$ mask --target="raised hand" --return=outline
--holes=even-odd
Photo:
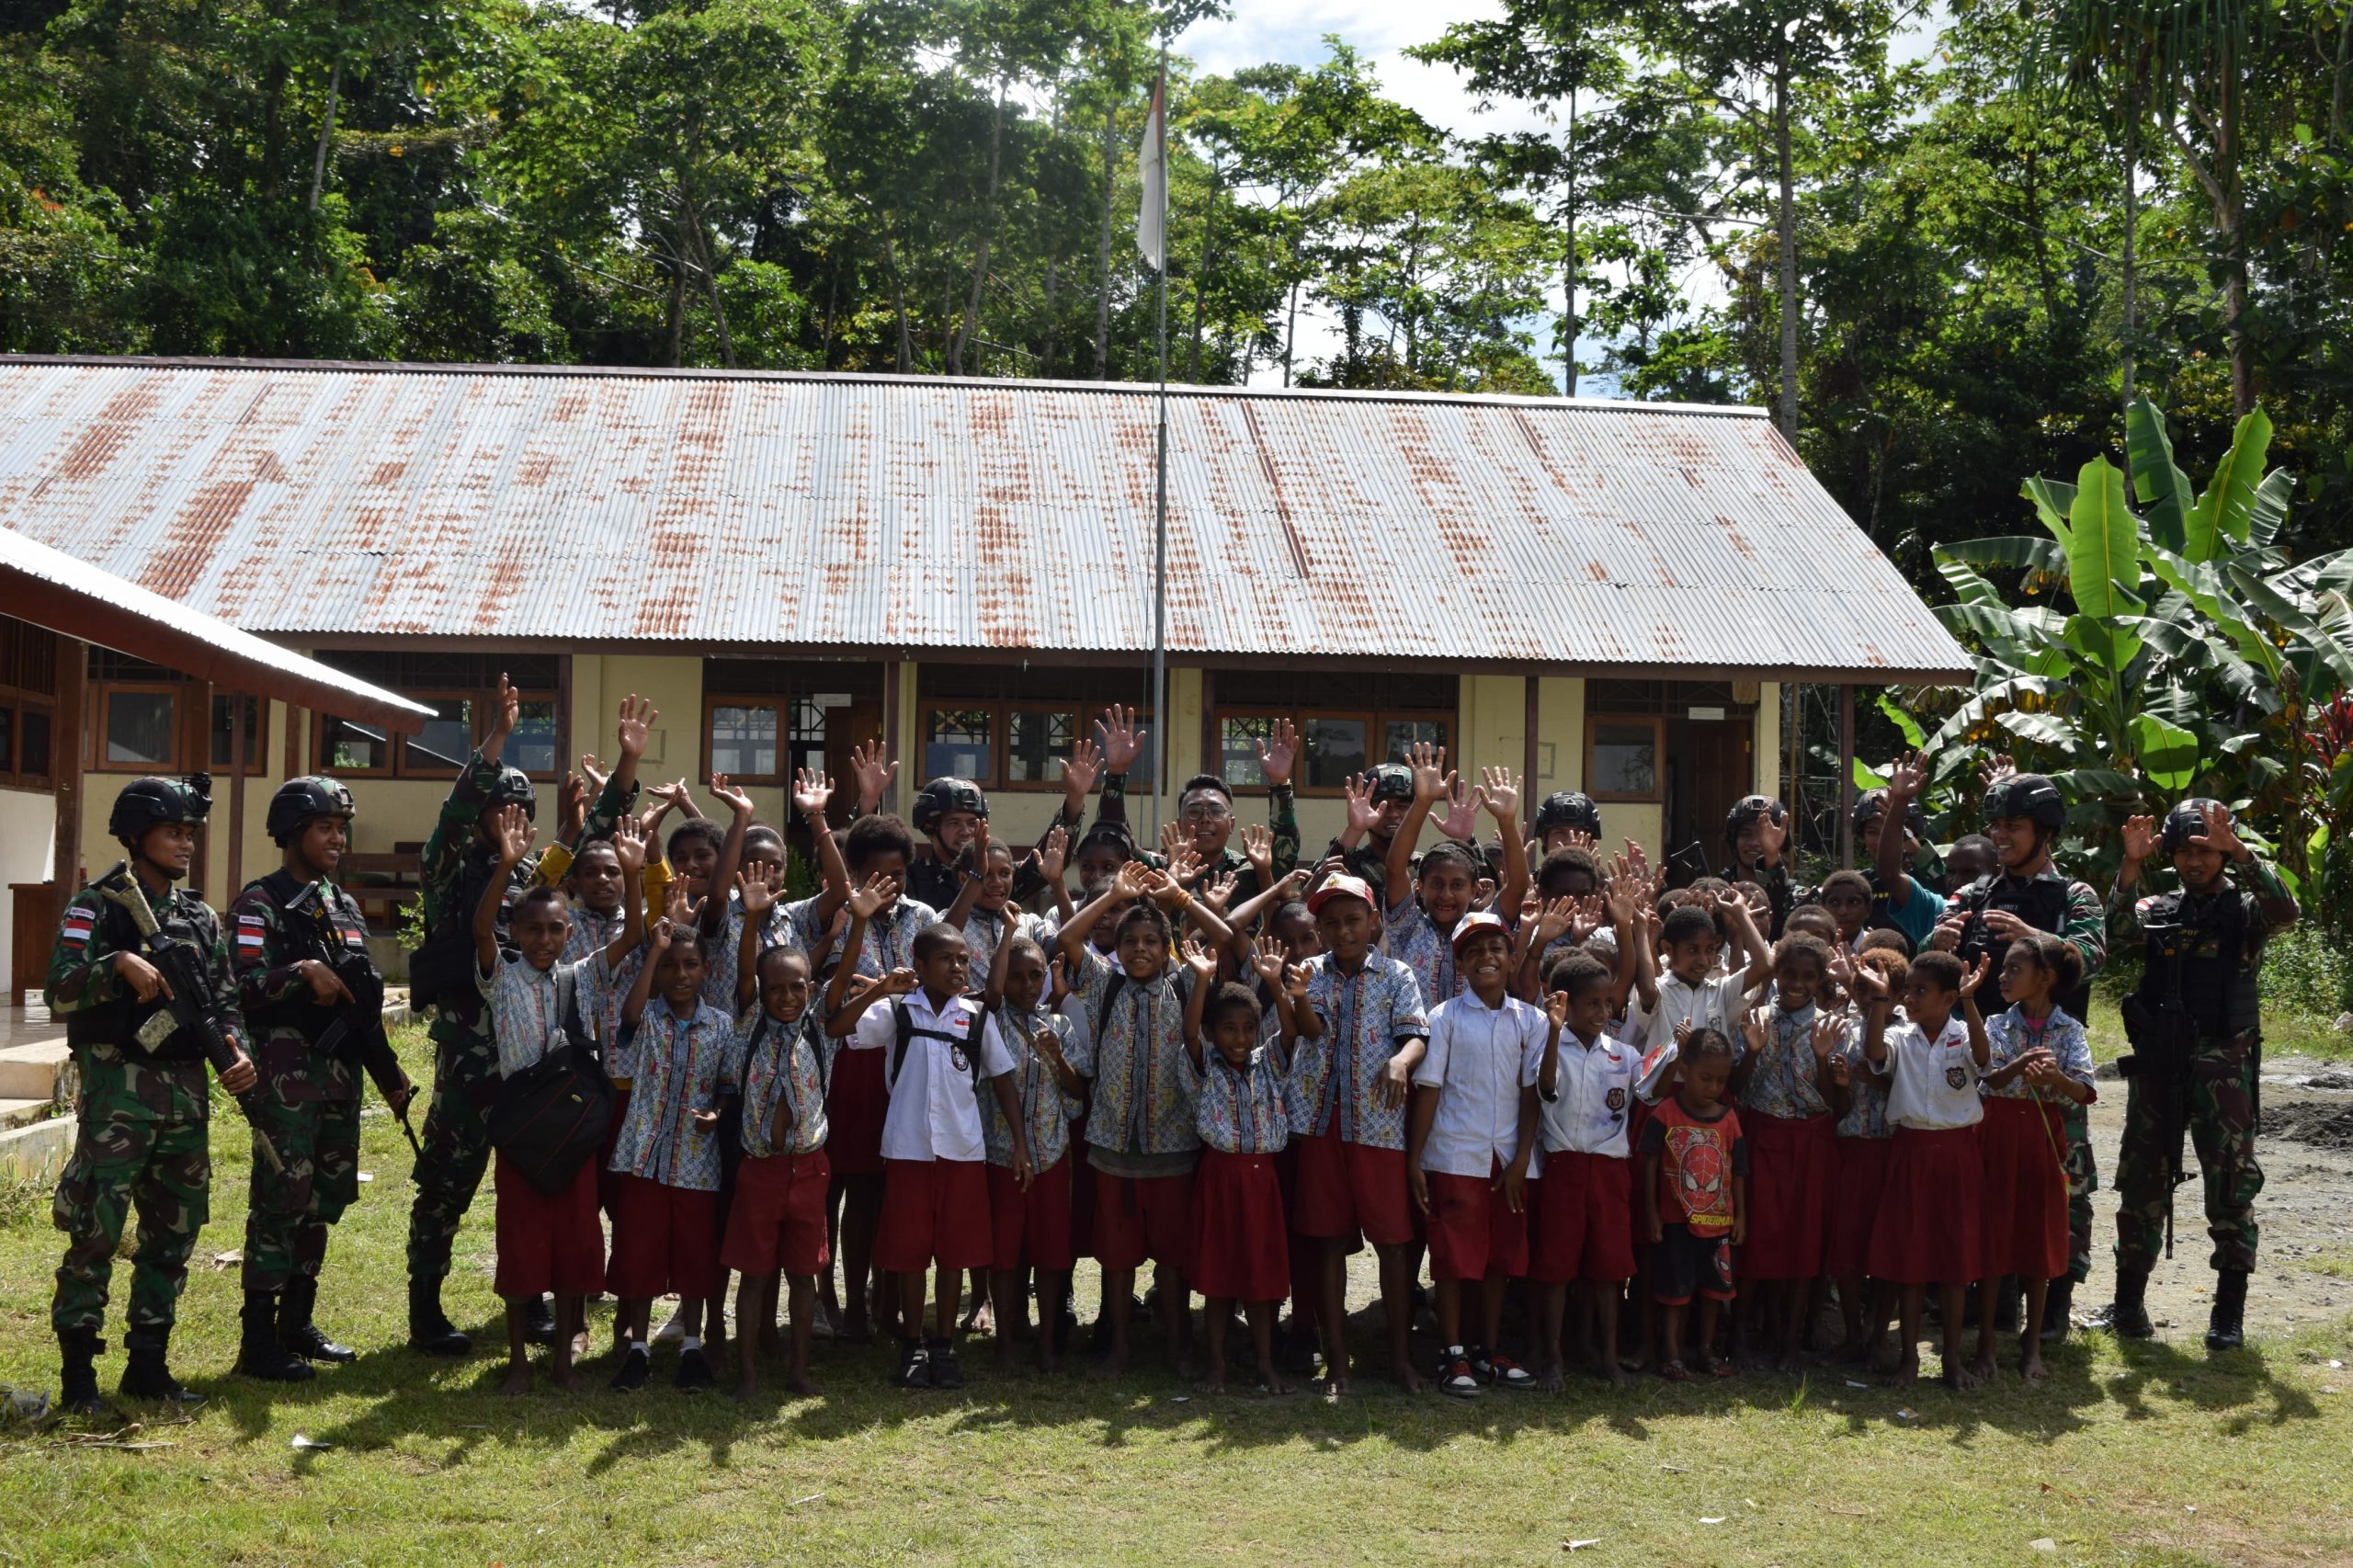
[[[882,797],[895,778],[899,765],[891,759],[887,744],[879,738],[855,746],[851,754],[851,775],[858,790],[858,802],[868,812],[877,809]]]
[[[892,969],[881,983],[881,994],[892,995],[902,995],[910,994],[917,988],[919,983],[915,971],[910,968],[902,967]]]
[[[504,868],[510,869],[521,861],[530,849],[533,838],[532,826],[522,808],[517,804],[509,804],[499,809],[494,820],[494,841]]]
[[[792,793],[792,805],[796,813],[805,816],[823,813],[827,808],[835,792],[835,785],[828,773],[816,769],[801,768],[795,771]]]
[[[1379,812],[1371,797],[1371,781],[1368,776],[1352,775],[1343,782],[1347,826],[1349,832],[1359,836],[1370,830],[1379,821]]]
[[[682,928],[692,925],[699,915],[699,901],[690,900],[683,880],[673,879],[668,884],[665,905],[665,918]]]
[[[575,840],[585,825],[589,801],[585,784],[576,773],[567,772],[558,788],[558,820],[560,835],[567,841]]]
[[[1137,727],[1135,709],[1114,704],[1106,710],[1104,718],[1097,723],[1100,739],[1101,765],[1108,774],[1126,774],[1140,754],[1146,732]]]
[[[1554,991],[1548,995],[1545,1006],[1545,1012],[1552,1028],[1556,1031],[1566,1026],[1571,1011],[1571,998],[1567,991]]]
[[[1416,799],[1433,803],[1447,797],[1455,781],[1455,776],[1445,768],[1445,748],[1424,742],[1409,745],[1405,760],[1411,771]]]
[[[1251,961],[1253,970],[1271,988],[1280,988],[1290,955],[1286,947],[1279,938],[1267,936],[1257,940],[1253,949]]]
[[[1273,852],[1271,834],[1266,826],[1253,824],[1244,827],[1241,835],[1244,853],[1256,874],[1257,885],[1263,889],[1273,885]]]
[[[1990,953],[1979,956],[1963,978],[1961,988],[1961,1001],[1965,1006],[1973,1006],[1973,999],[1990,970]]]
[[[1981,783],[1987,791],[2015,775],[2018,771],[2014,757],[2008,754],[1997,754],[1987,760],[1981,766]]]
[[[736,877],[736,887],[747,919],[756,922],[764,918],[778,902],[783,880],[781,869],[765,865],[755,865],[739,871]]]
[[[1828,1061],[1843,1041],[1845,1031],[1844,1022],[1837,1015],[1819,1012],[1813,1027],[1810,1044],[1816,1062]]]
[[[1541,952],[1552,942],[1570,931],[1575,916],[1576,900],[1565,896],[1541,903],[1536,919],[1533,941],[1537,951]]]
[[[618,741],[621,756],[624,761],[642,757],[649,742],[651,727],[659,720],[659,713],[650,701],[631,693],[619,705]]]
[[[1039,876],[1051,887],[1061,885],[1065,873],[1070,836],[1065,829],[1058,825],[1050,830],[1037,857],[1036,867]]]
[[[1211,878],[1196,895],[1199,900],[1222,915],[1227,908],[1238,882],[1238,872]]]
[[[492,725],[484,743],[484,757],[494,757],[516,729],[519,717],[519,693],[509,681],[506,673],[502,671],[499,676],[493,701]]]
[[[712,775],[709,785],[716,800],[728,807],[738,817],[748,821],[755,812],[755,805],[748,794],[733,787],[727,775]]]
[[[593,754],[583,753],[578,761],[578,773],[587,783],[592,793],[601,790],[608,777],[610,770],[603,767],[598,758]]]
[[[899,880],[886,875],[875,874],[868,877],[849,892],[847,902],[850,912],[858,917],[870,920],[896,898],[900,890]]]
[[[1521,792],[1521,778],[1506,767],[1490,767],[1483,769],[1480,790],[1486,809],[1501,825],[1516,821]]]
[[[656,958],[672,945],[676,934],[681,927],[681,924],[666,915],[655,922],[646,937],[653,954]]]
[[[1852,1076],[1850,1063],[1844,1052],[1827,1057],[1831,1079],[1834,1084],[1842,1087],[1850,1086]]]
[[[1582,943],[1607,924],[1607,907],[1597,893],[1575,900],[1569,933],[1574,940]]]
[[[1467,842],[1475,839],[1478,824],[1478,814],[1483,803],[1483,796],[1478,787],[1467,785],[1451,773],[1447,776],[1448,790],[1446,797],[1447,810],[1438,824],[1440,834],[1447,838]]]
[[[1178,848],[1189,841],[1188,835],[1178,822],[1172,820],[1162,824],[1159,834],[1159,850],[1164,858],[1171,858]]]
[[[1891,816],[1900,820],[1904,806],[1922,793],[1927,782],[1929,768],[1925,754],[1915,751],[1895,758],[1887,774],[1887,799]]]
[[[1763,1006],[1751,1011],[1743,1018],[1741,1028],[1747,1049],[1752,1057],[1761,1058],[1773,1042],[1774,1035],[1769,1011]]]
[[[1295,1007],[1303,1004],[1308,993],[1312,977],[1309,964],[1304,961],[1288,963],[1284,969],[1283,986],[1286,994],[1292,999]]]
[[[1207,867],[1199,855],[1188,844],[1178,844],[1169,856],[1165,875],[1173,889],[1188,888],[1206,874]]]
[[[1102,753],[1094,741],[1083,736],[1074,741],[1071,756],[1063,764],[1062,780],[1066,795],[1082,799],[1093,790],[1102,774]]]
[[[1290,782],[1299,751],[1297,732],[1291,720],[1284,718],[1276,720],[1271,738],[1256,742],[1258,761],[1264,777],[1270,787],[1286,785]]]
[[[1687,1042],[1693,1030],[1691,1020],[1688,1017],[1677,1022],[1674,1027],[1672,1038],[1679,1051]]]
[[[1188,934],[1184,939],[1181,951],[1184,963],[1197,983],[1205,984],[1213,981],[1217,972],[1218,958],[1203,945],[1198,936]]]
[[[1130,860],[1121,863],[1115,875],[1108,895],[1116,902],[1131,901],[1143,895],[1149,880],[1154,874],[1150,868],[1141,861]]]
[[[625,889],[632,888],[645,863],[647,852],[647,832],[634,817],[624,815],[616,823],[611,842],[614,853],[624,880]]]

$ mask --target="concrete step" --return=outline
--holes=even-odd
[[[59,1075],[72,1058],[71,1047],[62,1038],[24,1043],[0,1049],[0,1099],[48,1099],[55,1097]]]
[[[79,1125],[73,1116],[59,1116],[0,1131],[0,1173],[28,1181],[43,1181],[55,1176],[74,1151]]]
[[[0,1129],[11,1129],[29,1124],[47,1118],[52,1110],[52,1102],[47,1098],[0,1097]]]

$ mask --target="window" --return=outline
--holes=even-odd
[[[970,778],[986,790],[1060,790],[1063,764],[1079,739],[1097,739],[1096,724],[1105,708],[1116,704],[1139,710],[1139,726],[1146,730],[1145,749],[1125,771],[1130,792],[1151,790],[1154,780],[1148,670],[1128,667],[981,665],[925,666],[921,685],[924,779],[949,774]]]
[[[1257,746],[1273,735],[1278,720],[1290,718],[1298,731],[1302,754],[1294,768],[1293,785],[1303,795],[1338,795],[1348,778],[1383,762],[1403,761],[1416,742],[1450,747],[1458,687],[1455,676],[1341,672],[1217,672],[1214,676],[1218,698],[1244,698],[1249,706],[1217,703],[1220,774],[1234,790],[1258,788],[1262,782]]]
[[[1660,798],[1661,720],[1654,717],[1597,716],[1588,720],[1585,791],[1597,801],[1654,801]]]
[[[176,689],[171,686],[108,683],[99,687],[97,705],[99,723],[97,766],[105,770],[147,773],[172,770],[178,766]]]
[[[881,733],[882,665],[866,660],[704,659],[703,775],[726,774],[734,784],[787,784],[799,769],[829,772],[845,785],[849,745]]]
[[[923,778],[928,779],[948,775],[970,778],[986,784],[994,782],[994,738],[997,710],[992,708],[929,710],[925,719]]]
[[[209,768],[219,773],[234,769],[233,721],[233,697],[215,695],[211,703],[209,756]],[[262,708],[258,698],[244,697],[244,769],[249,774],[259,770],[264,742]]]
[[[557,699],[563,670],[560,655],[381,653],[327,650],[315,654],[322,663],[411,699],[434,711],[420,730],[394,745],[381,729],[366,723],[324,715],[318,728],[317,767],[330,774],[449,779],[462,768],[492,722],[491,696],[504,672],[519,695],[517,726],[506,743],[500,760],[543,782],[561,778],[568,748],[565,720]]]
[[[777,702],[756,702],[718,699],[708,704],[710,715],[707,723],[709,773],[736,779],[771,779],[779,776],[778,741],[783,705]]]
[[[57,636],[46,629],[0,616],[0,784],[43,789],[51,786],[51,750],[56,696]]]

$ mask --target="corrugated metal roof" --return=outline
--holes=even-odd
[[[0,611],[40,626],[159,664],[235,690],[310,706],[327,707],[353,718],[377,722],[400,733],[415,733],[434,710],[264,640],[16,532],[0,528]]]
[[[1151,386],[923,378],[252,362],[0,358],[0,523],[255,631],[883,650],[1133,654],[1153,645],[1154,398]],[[1169,396],[1169,647],[1178,654],[1345,657],[1963,679],[1967,655],[1756,410],[1638,403],[1180,388]]]

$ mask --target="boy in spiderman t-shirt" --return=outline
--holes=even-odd
[[[1651,1292],[1662,1310],[1664,1355],[1659,1372],[1672,1381],[1690,1377],[1681,1356],[1681,1339],[1686,1309],[1696,1290],[1700,1300],[1698,1331],[1690,1350],[1697,1367],[1718,1377],[1731,1376],[1731,1365],[1715,1359],[1713,1346],[1721,1306],[1734,1298],[1731,1249],[1745,1242],[1747,1153],[1738,1116],[1722,1099],[1734,1060],[1731,1040],[1716,1028],[1700,1028],[1683,1040],[1678,1056],[1681,1081],[1677,1094],[1652,1111],[1640,1134],[1644,1236],[1651,1244]]]

